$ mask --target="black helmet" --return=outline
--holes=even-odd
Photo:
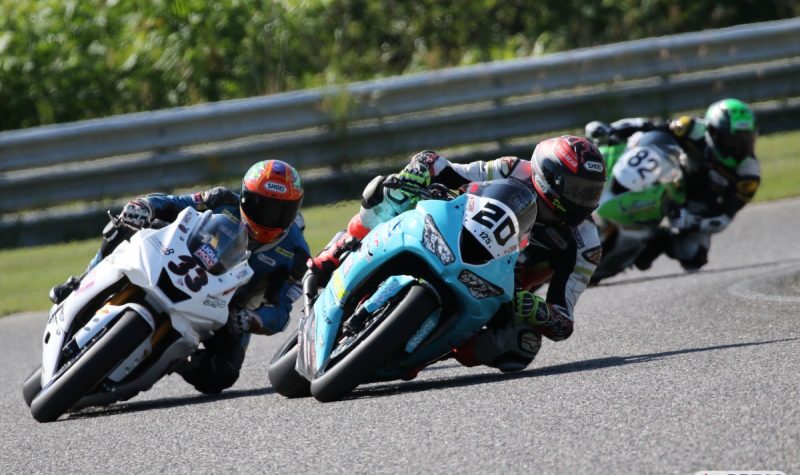
[[[756,130],[755,117],[750,107],[742,101],[735,99],[724,99],[714,103],[708,108],[705,118],[707,128],[705,136],[707,145],[711,150],[714,158],[728,168],[736,168],[742,160],[753,155]]]
[[[569,224],[576,225],[585,219],[597,208],[606,177],[606,169],[604,159],[595,145],[585,138],[565,135],[540,142],[536,147],[531,158],[532,168],[531,179],[536,192],[553,212],[560,218]]]

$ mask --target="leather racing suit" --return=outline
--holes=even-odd
[[[228,325],[217,330],[213,336],[203,342],[203,347],[191,356],[188,364],[178,370],[184,379],[203,393],[218,393],[234,384],[238,377],[252,333],[271,335],[282,331],[288,324],[293,303],[302,293],[301,282],[310,252],[302,231],[303,225],[302,216],[298,213],[298,219],[277,239],[267,244],[261,244],[253,239],[249,240],[250,256],[248,262],[255,273],[247,285],[240,288],[232,299],[230,313],[245,311],[251,318],[248,332],[242,333],[232,332]],[[183,209],[191,207],[199,211],[210,210],[215,213],[228,212],[239,218],[240,211],[238,194],[226,188],[218,187],[206,191],[177,195],[153,194],[135,200],[139,206],[149,207],[151,218],[172,222]],[[103,244],[89,266],[90,270],[113,250],[126,236],[116,236],[119,230],[109,225],[104,232]]]
[[[523,370],[535,357],[541,347],[541,335],[555,341],[567,339],[573,332],[574,308],[601,257],[600,243],[597,228],[590,219],[574,227],[563,223],[546,223],[539,220],[534,225],[527,248],[520,254],[515,274],[519,290],[511,308],[501,310],[487,326],[460,348],[454,350],[454,357],[465,366],[485,365],[508,371]],[[525,184],[537,196],[532,184],[530,161],[512,157],[503,157],[486,162],[478,161],[467,164],[453,163],[434,152],[427,151],[416,154],[401,175],[411,173],[419,176],[429,174],[433,183],[440,183],[453,190],[471,182],[508,178],[514,178]],[[400,191],[383,186],[383,177],[376,177],[364,191],[361,209],[348,223],[347,234],[360,240],[375,226],[413,207],[415,200],[404,197]],[[546,297],[533,296],[530,292],[550,280]]]

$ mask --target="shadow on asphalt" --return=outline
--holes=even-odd
[[[613,286],[635,284],[645,282],[670,279],[679,278],[689,274],[713,274],[753,269],[763,268],[795,263],[800,263],[800,258],[765,262],[760,263],[714,268],[688,272],[680,272],[650,276],[636,277],[616,280],[609,282],[605,280],[592,287],[609,287]],[[621,273],[609,278],[610,279],[623,274]]]
[[[183,406],[197,405],[238,398],[261,396],[275,393],[272,387],[255,389],[228,390],[216,395],[206,395],[202,394],[145,401],[124,402],[102,407],[96,406],[84,409],[79,412],[72,413],[67,417],[59,420],[64,421],[107,416]]]
[[[426,381],[397,382],[387,383],[361,388],[346,398],[355,399],[388,396],[395,394],[462,387],[489,383],[504,382],[517,379],[565,374],[609,368],[656,361],[670,357],[701,352],[724,350],[779,343],[800,340],[800,338],[787,338],[776,340],[730,344],[699,348],[694,348],[627,356],[612,356],[531,369],[510,373],[497,373],[460,376],[452,378]],[[446,367],[452,367],[458,365],[450,365]]]

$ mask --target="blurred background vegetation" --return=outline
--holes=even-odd
[[[613,42],[790,17],[800,15],[800,3],[789,0],[647,0],[639,2],[628,0],[413,0],[221,0],[210,2],[203,0],[0,0],[0,130],[12,129],[252,96],[325,85],[337,84],[460,65],[534,55]]]

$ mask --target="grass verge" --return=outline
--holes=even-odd
[[[96,251],[100,241],[97,239],[63,244],[0,251],[0,316],[25,311],[43,311],[50,307],[47,293],[50,287],[63,281],[67,276],[81,273]],[[762,169],[762,184],[756,196],[755,201],[768,201],[800,195],[800,131],[761,136],[756,146]],[[349,219],[358,209],[358,201],[349,201],[332,205],[309,208],[303,210],[307,225],[306,236],[313,253],[318,252],[336,231],[344,228]]]

